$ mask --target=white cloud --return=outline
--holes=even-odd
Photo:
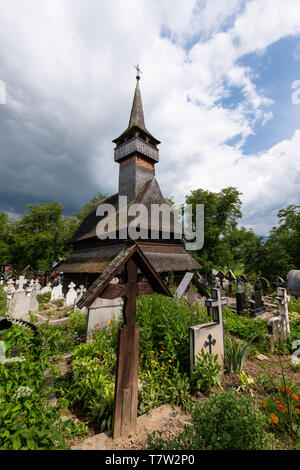
[[[230,185],[237,186],[243,193],[245,224],[264,231],[274,224],[277,209],[296,199],[299,192],[296,176],[299,171],[299,133],[295,132],[291,139],[280,143],[263,153],[246,157],[242,152],[241,145],[257,125],[264,125],[272,116],[272,100],[254,85],[255,70],[239,64],[238,59],[251,52],[263,53],[268,46],[281,38],[300,33],[300,5],[298,0],[252,0],[194,1],[144,0],[112,1],[54,0],[46,3],[39,0],[0,0],[0,79],[6,83],[7,104],[0,107],[0,157],[2,161],[1,183],[2,207],[19,214],[25,202],[40,200],[61,200],[74,210],[99,191],[110,193],[117,191],[118,166],[113,162],[113,145],[111,141],[127,127],[134,86],[134,63],[139,62],[143,72],[141,84],[147,128],[161,141],[161,161],[157,166],[157,175],[164,195],[172,195],[181,203],[188,191],[201,187],[215,191]],[[223,98],[230,98],[233,87],[241,91],[241,100],[230,108],[221,104]],[[236,137],[239,142],[233,147],[226,143]]]

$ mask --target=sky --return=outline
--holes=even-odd
[[[300,182],[300,0],[92,0],[0,0],[0,209],[16,217],[24,212],[28,203],[58,201],[63,202],[66,216],[76,212],[98,192],[110,195],[118,192],[118,164],[113,161],[113,140],[127,128],[135,85],[135,64],[139,63],[142,73],[140,82],[146,127],[160,142],[160,161],[156,166],[156,175],[164,197],[173,197],[176,203],[183,203],[187,194],[198,188],[216,192],[228,186],[237,187],[241,193],[243,217],[239,224],[263,236],[277,223],[277,211],[289,204],[299,204]]]

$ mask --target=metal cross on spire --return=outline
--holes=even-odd
[[[139,64],[135,65],[134,64],[134,68],[135,68],[137,72],[137,75],[136,78],[138,82],[140,79],[140,75],[142,72],[140,68],[139,69]]]

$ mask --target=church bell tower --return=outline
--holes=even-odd
[[[161,142],[152,136],[145,126],[143,109],[140,89],[139,84],[141,70],[136,65],[137,71],[136,81],[137,80],[129,122],[127,129],[117,138],[112,141],[116,144],[114,151],[114,160],[119,163],[119,196],[127,196],[129,203],[133,201],[147,180],[152,179],[155,175],[155,165],[159,160],[159,151],[157,147]]]

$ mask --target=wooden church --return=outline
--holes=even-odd
[[[64,274],[64,287],[72,281],[78,285],[83,284],[86,288],[90,287],[93,283],[128,246],[136,243],[149,262],[162,279],[172,272],[176,285],[180,282],[186,272],[201,269],[200,264],[189,255],[182,246],[182,237],[178,228],[178,222],[170,210],[170,223],[166,224],[163,217],[159,217],[159,222],[154,232],[146,229],[151,227],[151,204],[166,204],[155,176],[155,166],[159,160],[159,141],[148,131],[145,125],[141,95],[139,84],[140,77],[138,69],[137,80],[128,127],[122,134],[113,141],[116,145],[114,151],[114,161],[119,164],[119,184],[117,193],[96,204],[84,220],[72,238],[73,251],[66,260],[62,262],[57,269]],[[97,226],[102,217],[96,214],[101,204],[111,204],[116,210],[115,238],[99,239],[97,230]],[[143,204],[148,210],[146,219],[142,220],[140,224],[141,232],[140,238],[133,240],[127,230],[128,224],[135,218],[128,215],[127,222],[122,225],[120,213],[125,210],[129,214],[134,204]],[[121,207],[119,201],[124,200],[127,196],[126,205]]]

